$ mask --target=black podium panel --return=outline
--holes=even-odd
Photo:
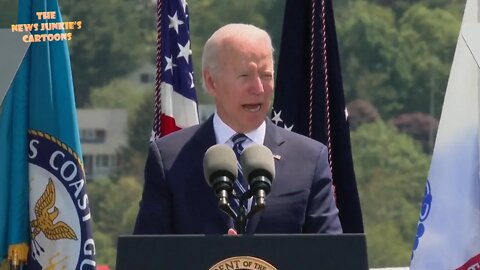
[[[240,256],[250,256],[264,260],[279,270],[322,269],[340,269],[368,269],[365,235],[360,234],[326,235],[302,234],[300,235],[262,235],[228,236],[181,235],[119,236],[118,243],[116,270],[123,270],[139,269],[146,270],[150,269],[163,270],[207,270],[224,259]],[[231,269],[258,269],[256,268],[231,268],[227,266],[217,268],[222,270]]]

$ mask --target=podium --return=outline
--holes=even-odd
[[[365,234],[357,234],[327,235],[314,234],[291,234],[287,235],[250,235],[238,236],[218,235],[214,236],[196,235],[142,235],[120,236],[118,240],[116,270],[138,269],[174,270],[225,270],[244,269],[277,270],[326,269],[331,270],[342,269],[368,269]]]

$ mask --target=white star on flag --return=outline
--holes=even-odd
[[[174,65],[172,61],[172,57],[169,57],[165,56],[166,64],[166,66],[164,72],[169,71],[167,70],[171,70],[172,76],[173,74],[173,69]]]
[[[274,109],[273,113],[274,111],[274,117],[271,119],[277,126],[279,122],[283,122],[283,120],[281,118],[281,112],[282,114],[281,110],[277,113]]]
[[[186,13],[186,7],[188,4],[186,0],[181,0],[184,12]],[[186,14],[186,17],[188,17],[188,14]]]
[[[189,57],[191,54],[192,53],[190,49],[190,41],[189,41],[184,45],[186,46],[183,46],[179,43],[177,44],[180,50],[179,54],[178,54],[177,58],[184,57],[186,62],[189,63]]]
[[[169,16],[168,16],[170,20],[169,28],[174,28],[177,34],[178,34],[178,28],[180,24],[181,26],[184,22],[178,19],[177,13],[176,11],[173,17]]]
[[[292,130],[294,126],[293,124],[289,127],[286,125],[284,125],[284,129],[289,130],[287,131],[292,131]]]

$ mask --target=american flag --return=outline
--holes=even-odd
[[[193,68],[191,54],[191,49],[189,25],[189,17],[186,0],[157,0],[157,47],[156,62],[157,68],[156,72],[155,115],[153,131],[152,135],[156,138],[163,136],[180,129],[193,125],[198,124],[197,99],[194,84]]]

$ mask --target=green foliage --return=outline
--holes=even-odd
[[[398,55],[397,63],[402,63],[408,68],[397,73],[397,80],[393,82],[397,85],[399,90],[402,84],[404,93],[400,101],[404,104],[404,111],[419,111],[429,113],[430,108],[428,104],[434,102],[433,112],[431,113],[439,117],[441,109],[443,97],[445,91],[454,50],[459,30],[459,20],[448,11],[439,9],[430,9],[423,5],[419,4],[410,7],[399,20],[400,26],[399,30],[400,40],[400,51]],[[434,29],[442,29],[435,31],[431,31]]]
[[[398,34],[395,27],[396,21],[394,13],[388,8],[364,2],[359,1],[351,4],[342,12],[338,12],[337,27],[341,55],[344,78],[344,87],[346,96],[351,100],[359,98],[365,98],[375,105],[382,115],[401,109],[401,105],[398,101],[399,94],[390,82],[394,59],[398,49]]]
[[[429,163],[429,157],[423,153],[420,147],[407,135],[401,134],[393,127],[380,122],[362,125],[352,133],[353,157],[356,170],[357,181],[362,207],[367,237],[370,267],[380,267],[396,265],[408,265],[416,225],[418,220],[419,206],[423,195],[422,191],[427,175]]]
[[[61,5],[64,21],[73,20],[82,21],[82,28],[75,31],[69,46],[71,58],[77,104],[81,108],[88,103],[89,94],[92,88],[107,85],[111,79],[127,74],[132,71],[153,57],[153,44],[155,36],[154,20],[155,16],[154,2],[137,0],[106,0],[102,1],[90,0],[77,1],[69,0],[62,0]]]
[[[154,100],[153,96],[147,94],[143,98],[142,102],[136,111],[131,121],[129,121],[128,135],[130,147],[145,154],[148,148],[148,143],[150,138],[153,125],[154,115]]]
[[[112,236],[106,233],[102,230],[95,226],[94,227],[94,233],[96,253],[96,259],[97,265],[103,265],[114,266],[116,259],[116,236]]]
[[[128,137],[128,146],[123,150],[122,155],[125,162],[124,167],[124,174],[134,176],[138,179],[141,179],[146,158],[153,125],[154,115],[154,101],[153,94],[145,94],[141,103],[137,108],[135,112],[129,120],[127,133]]]
[[[396,14],[401,14],[403,13],[412,6],[416,4],[421,4],[429,7],[430,8],[444,8],[448,9],[451,8],[458,9],[460,4],[463,9],[463,4],[466,2],[463,0],[404,0],[400,1],[378,0],[369,1],[371,3],[391,8]],[[341,0],[344,1],[346,0]]]
[[[137,108],[141,103],[144,95],[145,95],[141,89],[137,89],[133,84],[126,80],[118,79],[114,79],[107,85],[103,87],[93,88],[90,94],[89,101],[90,99],[90,107],[95,108],[123,108],[127,110],[129,116],[132,116],[135,112]]]
[[[141,185],[134,178],[122,178],[117,181],[113,181],[108,179],[101,179],[89,183],[88,187],[90,203],[94,224],[94,237],[96,242],[97,256],[97,264],[107,264],[111,266],[115,265],[116,253],[116,240],[119,235],[132,233],[135,219],[138,211],[138,205],[141,195]]]
[[[377,224],[373,224],[367,227],[366,226],[367,241],[369,258],[369,267],[376,267],[386,266],[391,267],[403,267],[409,264],[410,256],[409,250],[411,250],[413,241],[407,242],[403,241],[400,231],[394,222],[388,221]],[[387,245],[386,242],[392,243]],[[379,236],[377,237],[371,237],[373,236]]]
[[[362,1],[353,1],[337,12],[337,26],[344,77],[345,92],[349,99],[363,98],[371,102],[378,110],[384,119],[390,119],[399,113],[419,111],[439,117],[443,98],[460,23],[460,17],[458,13],[458,5],[448,5],[449,9],[438,7],[440,3],[408,5],[408,8],[395,9],[395,5],[379,5]]]

